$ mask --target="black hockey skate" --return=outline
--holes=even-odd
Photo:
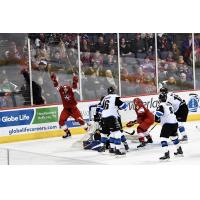
[[[129,149],[128,143],[126,142],[127,141],[123,142],[125,150],[128,151]]]
[[[183,152],[181,146],[177,149],[177,152],[174,152],[174,155],[177,156],[183,156]]]
[[[109,153],[113,154],[114,152],[115,154],[115,149],[113,148],[109,148]]]
[[[182,142],[187,142],[188,140],[188,139],[187,135],[185,135],[180,139],[178,140]]]
[[[140,145],[137,146],[137,148],[141,148],[146,146],[146,143],[145,142],[141,142]]]
[[[149,143],[153,143],[152,137],[149,135],[146,136],[147,140],[146,143],[148,144]]]
[[[66,130],[66,134],[62,136],[62,138],[66,138],[71,136],[71,132],[68,130]]]
[[[104,145],[100,147],[99,146],[98,152],[105,152],[106,148],[106,146]]]
[[[163,155],[165,156],[158,158],[161,160],[166,160],[170,159],[169,151],[168,151]]]
[[[119,156],[117,155],[125,155],[127,153],[123,152],[122,152],[118,149],[116,149],[115,154],[115,155]]]

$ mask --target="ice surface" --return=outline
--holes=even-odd
[[[184,157],[174,157],[173,153],[175,149],[173,145],[170,145],[170,149],[171,157],[170,161],[163,162],[159,161],[159,157],[163,155],[160,145],[159,135],[161,127],[159,125],[154,128],[151,133],[155,143],[151,145],[148,145],[145,149],[139,150],[135,149],[138,144],[128,141],[130,147],[130,151],[123,157],[117,158],[114,156],[107,153],[102,155],[103,154],[93,151],[87,150],[87,151],[80,148],[77,142],[83,135],[77,135],[67,139],[58,138],[53,138],[38,140],[5,144],[0,144],[0,164],[7,164],[7,153],[6,149],[9,149],[9,164],[65,164],[63,165],[70,164],[110,164],[125,165],[129,164],[133,165],[144,164],[153,165],[194,164],[200,164],[200,128],[196,128],[196,126],[200,126],[200,122],[199,121],[195,122],[186,122],[186,129],[189,139],[188,143],[183,143],[182,146],[184,153]]]

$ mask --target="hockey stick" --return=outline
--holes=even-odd
[[[131,132],[129,132],[124,130],[122,131],[130,135],[134,135],[135,134],[135,130],[134,130]]]
[[[149,131],[149,133],[156,127],[159,123],[156,123]]]

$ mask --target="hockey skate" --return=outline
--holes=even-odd
[[[61,137],[63,138],[66,138],[71,136],[71,132],[68,130],[64,131],[67,133]]]
[[[177,152],[174,152],[174,155],[177,156],[183,156],[183,152],[181,146],[177,149]]]
[[[128,151],[129,149],[128,143],[126,142],[127,141],[123,142],[125,150]]]
[[[161,160],[166,160],[170,159],[169,151],[168,151],[164,154],[165,155],[159,158]]]
[[[137,146],[137,148],[141,148],[146,146],[145,142],[141,142],[140,145]]]
[[[118,149],[116,149],[115,154],[117,156],[125,155],[126,153],[121,151]]]
[[[147,139],[146,143],[148,144],[149,143],[153,143],[152,137],[149,135],[147,135],[146,138]]]
[[[98,150],[98,152],[105,152],[106,148],[106,146],[104,145],[102,146],[100,146]]]
[[[114,152],[115,154],[115,149],[113,148],[109,148],[109,153],[113,154]]]
[[[188,139],[187,135],[185,135],[180,139],[178,140],[181,142],[187,142],[188,140]]]

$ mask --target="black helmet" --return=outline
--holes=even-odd
[[[158,98],[159,98],[159,101],[162,102],[166,102],[167,98],[167,94],[165,93],[161,93]]]
[[[168,93],[168,89],[166,87],[162,87],[161,89],[160,87],[160,93],[164,93],[167,94]]]
[[[107,90],[108,94],[114,94],[115,90],[113,87],[109,87]]]

